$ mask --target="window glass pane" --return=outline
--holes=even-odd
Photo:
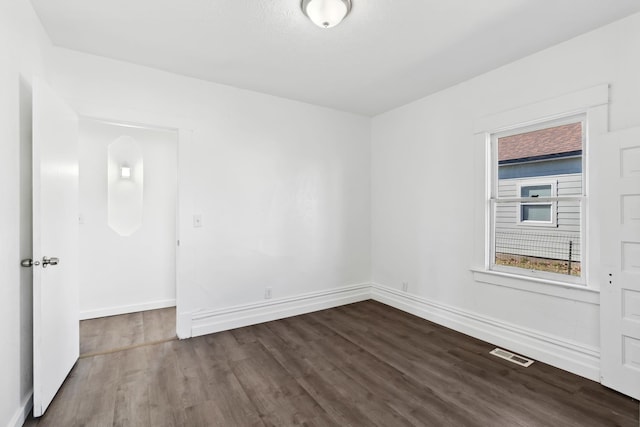
[[[582,123],[578,122],[559,126],[502,137],[498,139],[498,157],[499,165],[516,165],[528,162],[537,162],[540,170],[552,168],[551,160],[571,158],[582,155]],[[581,164],[563,165],[571,173],[581,172]],[[529,176],[540,176],[539,173],[544,174],[544,171],[528,171]]]
[[[497,160],[495,176],[495,208],[493,215],[493,261],[494,265],[520,269],[522,275],[536,275],[532,271],[574,276],[581,276],[581,202],[576,200],[561,200],[565,197],[583,196],[583,122],[577,122],[551,126],[537,130],[517,133],[494,139],[493,154]],[[533,201],[516,202],[512,199],[519,198],[539,197],[541,202]],[[560,197],[559,201],[547,202],[545,197]]]
[[[521,221],[542,221],[551,222],[551,205],[531,205],[523,204],[521,207]]]
[[[494,249],[495,253],[494,263],[498,266],[522,269],[522,275],[531,270],[577,277],[581,277],[581,237],[579,233],[551,228],[545,228],[521,227],[519,228],[500,228],[495,231]],[[579,202],[566,202],[573,204],[572,209],[579,216],[580,211]]]
[[[548,197],[552,196],[552,187],[549,183],[549,185],[541,185],[521,186],[521,197]]]

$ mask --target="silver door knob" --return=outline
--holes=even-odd
[[[36,260],[35,263],[32,259],[28,258],[29,259],[24,259],[21,261],[21,265],[22,267],[26,267],[39,266],[40,264],[40,262]]]
[[[56,266],[54,265],[58,265],[59,261],[59,259],[55,257],[48,257],[44,256],[42,260],[42,264],[43,268],[45,268],[49,265]]]

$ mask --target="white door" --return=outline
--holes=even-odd
[[[44,82],[35,81],[33,89],[33,273],[34,395],[34,416],[38,417],[44,413],[79,356],[78,253],[78,117]]]
[[[604,278],[601,291],[601,378],[602,384],[640,400],[640,127],[608,134],[599,148],[599,154],[602,161],[601,178],[601,191],[604,197],[600,211],[602,218],[601,228],[602,250],[604,265]]]

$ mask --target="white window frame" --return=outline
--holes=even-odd
[[[489,271],[506,273],[521,277],[547,280],[559,283],[584,286],[587,282],[585,255],[587,246],[585,212],[586,200],[587,176],[586,172],[587,116],[584,112],[560,117],[543,118],[532,124],[512,126],[508,128],[488,134],[488,184],[489,228],[490,232],[486,242],[489,246],[487,252],[489,256],[487,267]],[[498,140],[504,137],[578,122],[582,122],[582,194],[569,196],[557,196],[557,182],[552,187],[552,196],[541,198],[521,198],[521,184],[517,185],[517,197],[500,197],[498,193],[498,172],[499,168],[498,155]],[[557,226],[557,202],[562,200],[580,202],[581,221],[581,233],[580,237],[581,245],[581,276],[577,277],[563,274],[508,266],[496,264],[496,246],[495,242],[496,230],[496,209],[499,204],[516,202],[518,209],[518,224],[523,226],[546,227],[552,227]],[[523,203],[552,203],[552,222],[521,221],[521,205]],[[521,180],[528,183],[536,182],[550,184],[554,180],[544,177]]]
[[[552,228],[557,228],[557,201],[547,201],[545,197],[540,197],[538,201],[521,201],[518,205],[517,224],[521,226],[547,227]],[[550,209],[550,221],[522,220],[522,207],[525,205],[547,205]],[[522,179],[517,182],[517,197],[521,197],[522,191],[521,193],[522,187],[550,185],[551,189],[550,197],[557,197],[557,180],[543,179]]]
[[[604,199],[596,186],[592,192],[589,181],[595,178],[590,171],[591,164],[597,163],[597,159],[590,155],[592,148],[604,142],[603,137],[608,131],[609,103],[609,85],[605,83],[573,92],[556,91],[554,96],[507,108],[491,114],[475,117],[473,128],[476,142],[474,154],[476,159],[475,203],[477,215],[482,215],[481,226],[474,229],[473,257],[470,269],[477,284],[492,285],[573,300],[595,305],[599,303],[599,290],[607,284],[606,271],[600,263],[601,241],[598,227],[590,226],[590,222],[596,220],[598,208]],[[585,114],[587,118],[585,135],[586,143],[583,147],[583,171],[589,178],[584,180],[583,194],[588,195],[582,210],[581,224],[583,232],[581,248],[582,254],[584,284],[569,283],[552,279],[520,275],[490,269],[491,253],[488,249],[491,232],[490,205],[487,196],[490,192],[489,168],[491,161],[488,148],[491,134],[502,131],[577,114]]]

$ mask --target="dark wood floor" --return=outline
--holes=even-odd
[[[27,426],[282,426],[295,425],[318,426],[600,426],[638,426],[638,402],[587,380],[538,362],[526,369],[488,354],[493,346],[375,302],[368,301],[342,307],[182,341],[173,340],[80,359],[44,417],[26,422]]]
[[[87,320],[80,321],[80,355],[85,357],[105,352],[128,348],[141,345],[161,342],[176,338],[175,325],[175,307],[166,308]]]

